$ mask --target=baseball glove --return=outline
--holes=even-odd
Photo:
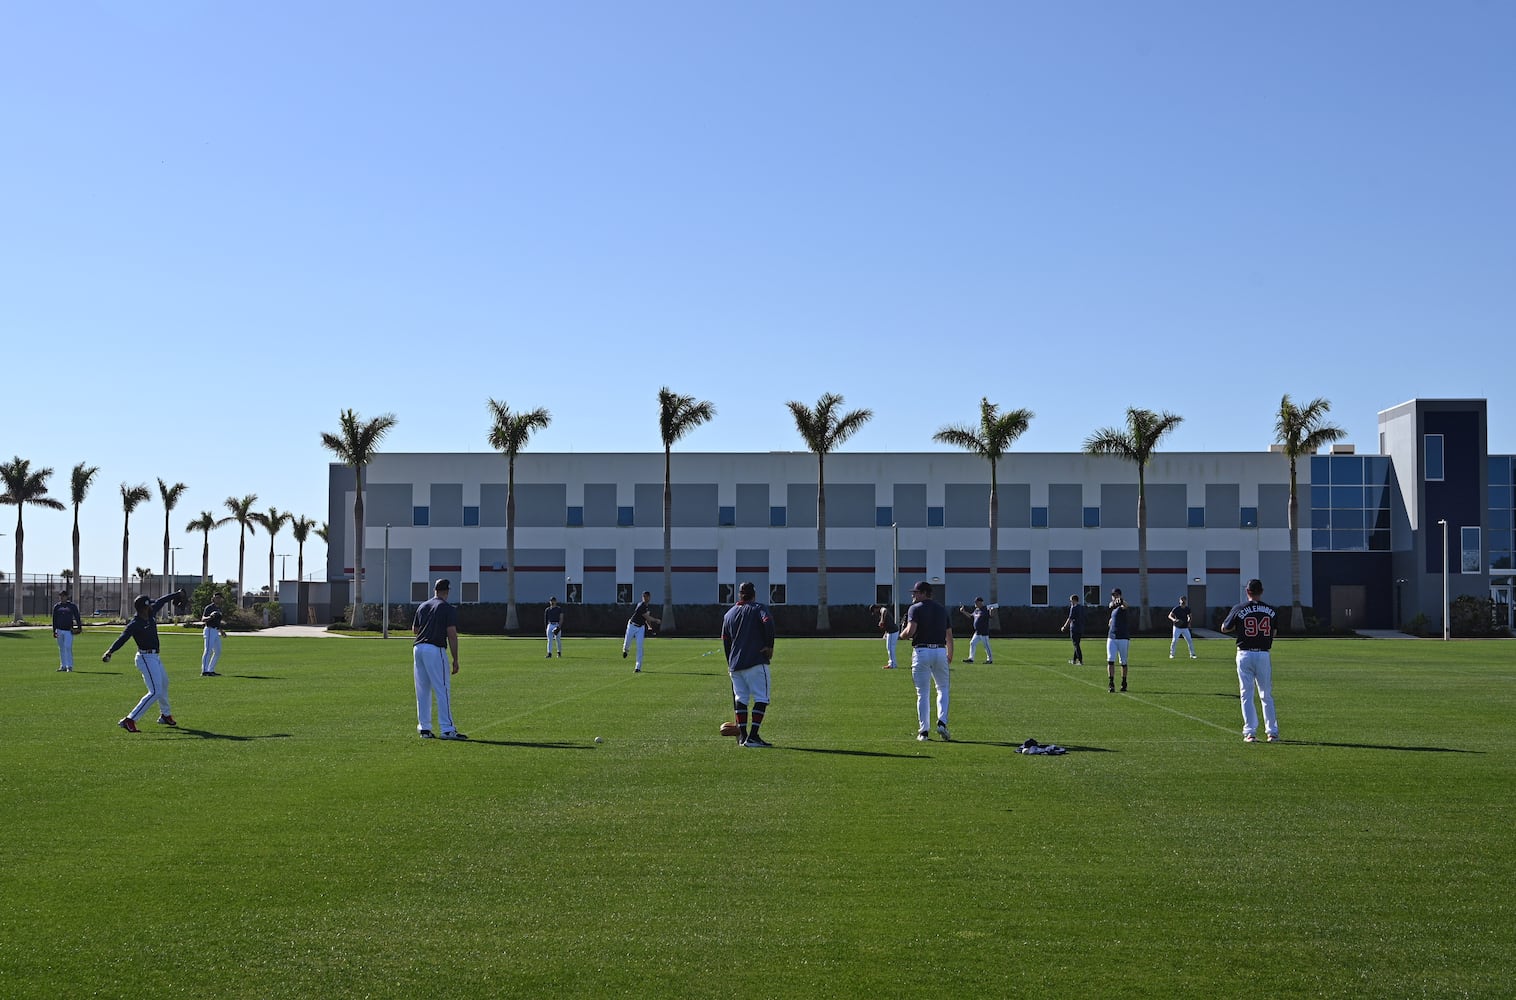
[[[182,593],[175,597],[173,604],[174,613],[180,615],[188,613],[190,605],[188,600]]]
[[[736,737],[740,736],[740,728],[736,722],[732,721],[727,721],[722,723],[719,730],[719,734],[724,737]]]

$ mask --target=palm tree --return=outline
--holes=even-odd
[[[121,574],[122,584],[120,615],[123,620],[129,618],[132,605],[132,599],[128,592],[128,585],[130,581],[129,568],[129,519],[132,512],[143,502],[150,498],[150,492],[145,484],[130,486],[123,482],[119,485],[124,512],[122,570]]]
[[[1149,599],[1147,555],[1147,516],[1145,494],[1145,469],[1159,441],[1182,422],[1183,417],[1166,412],[1160,413],[1145,409],[1129,407],[1126,412],[1126,429],[1108,427],[1097,430],[1084,443],[1085,452],[1092,455],[1112,455],[1127,459],[1136,465],[1138,476],[1138,507],[1137,512],[1139,571],[1139,628],[1146,632],[1151,626]]]
[[[299,582],[304,580],[303,557],[303,548],[311,533],[312,529],[317,527],[317,523],[306,516],[302,515],[291,519],[292,534],[297,543],[297,603],[299,599]]]
[[[23,620],[23,558],[24,542],[23,509],[28,504],[58,510],[65,510],[65,505],[53,498],[47,496],[47,480],[53,473],[52,468],[31,469],[30,461],[17,456],[11,462],[0,464],[0,477],[4,480],[5,492],[0,497],[0,503],[17,506],[17,521],[15,533],[15,572],[12,591],[13,601],[13,621]]]
[[[871,410],[861,409],[840,413],[844,400],[840,394],[824,393],[813,409],[795,400],[787,401],[798,431],[809,449],[816,454],[818,467],[817,506],[817,632],[825,632],[830,630],[827,596],[826,563],[826,522],[825,457],[864,425],[873,415]]]
[[[505,402],[490,398],[487,403],[492,420],[488,440],[491,446],[507,455],[508,461],[508,486],[506,502],[507,592],[507,615],[505,627],[510,632],[519,628],[516,604],[515,579],[516,565],[514,541],[515,531],[514,471],[517,454],[524,447],[535,430],[547,427],[552,420],[549,411],[543,408],[513,413]]]
[[[990,466],[989,519],[989,592],[991,605],[998,605],[998,463],[1012,444],[1026,431],[1035,415],[1031,410],[1023,408],[1000,413],[997,405],[982,396],[980,425],[976,428],[964,425],[947,425],[934,434],[934,440],[973,452],[986,459]]]
[[[77,587],[77,582],[80,578],[80,547],[79,510],[94,479],[99,471],[98,467],[88,466],[84,463],[79,463],[72,469],[71,484],[71,495],[74,517],[72,536],[72,553],[73,585]]]
[[[339,433],[335,435],[327,432],[321,434],[322,444],[355,471],[354,535],[354,597],[351,627],[356,628],[361,620],[364,548],[364,469],[373,459],[379,442],[398,421],[394,415],[387,413],[363,423],[355,410],[345,409],[339,415]]]
[[[237,600],[240,608],[245,588],[245,537],[247,532],[256,530],[252,526],[256,521],[256,516],[251,509],[258,499],[257,494],[250,494],[241,498],[227,497],[224,504],[231,513],[225,521],[235,521],[239,526],[239,546]]]
[[[137,567],[134,572],[134,576],[139,580],[142,585],[142,589],[146,591],[148,582],[153,575],[151,568],[147,567]]]
[[[281,528],[294,517],[290,512],[282,512],[271,506],[266,513],[253,513],[249,516],[264,528],[270,537],[269,558],[269,601],[278,601],[275,579],[275,538]]]
[[[674,393],[666,386],[659,389],[660,432],[665,454],[663,505],[663,603],[662,630],[672,633],[675,629],[672,583],[672,531],[671,445],[697,427],[715,416],[715,407],[710,401],[697,401],[693,396]]]
[[[1346,436],[1344,429],[1326,422],[1331,402],[1319,397],[1302,407],[1296,405],[1286,393],[1282,398],[1276,420],[1276,440],[1283,445],[1289,468],[1288,524],[1290,539],[1290,565],[1292,606],[1290,629],[1296,633],[1304,631],[1304,619],[1301,601],[1297,480],[1297,461],[1300,456],[1315,454],[1321,448]]]
[[[209,579],[208,561],[209,557],[209,532],[227,523],[231,518],[217,518],[211,511],[203,511],[200,516],[186,525],[186,532],[202,531],[203,535],[202,566],[202,585],[206,583]]]
[[[161,477],[157,479],[160,495],[165,507],[165,527],[163,539],[163,579],[169,579],[171,570],[170,555],[170,514],[187,487],[185,483],[177,483],[170,487]]]

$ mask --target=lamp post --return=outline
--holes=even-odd
[[[899,528],[898,523],[891,523],[893,542],[891,592],[891,611],[893,620],[899,622],[898,595],[899,569]]]
[[[382,638],[389,639],[388,579],[389,540],[390,524],[385,525],[382,588]]]
[[[1442,600],[1443,622],[1443,641],[1450,641],[1450,618],[1448,564],[1448,524],[1446,519],[1439,519],[1438,523],[1442,528]]]

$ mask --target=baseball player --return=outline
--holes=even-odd
[[[213,592],[210,600],[204,608],[200,622],[203,627],[203,648],[201,676],[220,676],[216,669],[222,650],[222,640],[225,634],[223,626],[224,616],[219,604],[221,597],[220,593]]]
[[[773,746],[760,736],[759,731],[770,703],[770,683],[769,672],[775,640],[775,626],[768,607],[756,601],[755,584],[743,581],[738,590],[738,602],[724,616],[722,626],[723,648],[728,660],[739,745],[746,748],[769,748]]]
[[[434,583],[434,597],[418,606],[413,624],[413,632],[417,637],[413,649],[413,665],[419,736],[428,740],[436,735],[431,728],[432,702],[435,695],[438,727],[444,740],[467,740],[467,736],[457,731],[453,721],[451,709],[450,677],[459,672],[457,622],[457,609],[447,601],[451,581],[443,577]],[[451,652],[451,669],[450,673],[443,654],[444,648]]]
[[[1069,601],[1070,605],[1068,616],[1060,631],[1069,632],[1073,647],[1073,658],[1067,662],[1073,665],[1083,665],[1081,643],[1085,621],[1085,607],[1081,604],[1079,595],[1070,595]]]
[[[168,677],[159,656],[159,641],[155,614],[170,601],[184,601],[182,590],[155,600],[143,595],[134,600],[135,615],[127,624],[122,633],[102,656],[102,662],[110,662],[112,655],[130,639],[135,640],[138,648],[135,658],[135,664],[142,675],[147,686],[147,692],[132,711],[118,722],[119,727],[131,733],[139,732],[136,722],[152,703],[157,702],[160,708],[159,725],[174,726],[178,725],[172,714],[168,698]]]
[[[1125,693],[1127,689],[1128,658],[1130,637],[1127,609],[1120,588],[1111,590],[1109,605],[1110,613],[1107,644],[1108,691],[1115,694],[1115,665],[1119,659],[1121,670],[1121,682],[1120,691]]]
[[[989,637],[991,609],[987,608],[982,597],[976,597],[972,611],[960,606],[958,610],[971,620],[972,626],[969,655],[963,662],[970,664],[974,663],[974,651],[977,645],[983,645],[987,665],[993,663]]]
[[[59,647],[60,665],[57,672],[72,672],[74,667],[73,650],[74,636],[82,632],[82,620],[78,607],[71,601],[69,592],[65,589],[58,593],[59,600],[52,609],[52,625],[53,635]]]
[[[883,635],[887,651],[887,662],[882,669],[896,669],[897,665],[896,656],[896,649],[899,631],[899,627],[894,618],[892,608],[887,605],[876,605],[871,607],[871,611],[876,615],[876,624]]]
[[[908,610],[900,637],[912,642],[912,673],[917,695],[918,723],[917,741],[929,741],[930,700],[931,688],[935,682],[937,692],[937,732],[943,741],[951,741],[947,723],[950,703],[950,670],[954,641],[949,613],[945,607],[932,600],[932,584],[922,579],[914,585],[912,591],[913,603]]]
[[[631,646],[635,641],[636,655],[634,672],[640,673],[644,662],[644,641],[649,625],[656,627],[660,622],[651,612],[651,592],[644,590],[642,594],[642,599],[635,607],[628,622],[622,650],[622,658],[627,658]]]
[[[1185,596],[1180,596],[1178,605],[1169,612],[1168,617],[1173,626],[1169,658],[1173,660],[1178,639],[1182,638],[1186,641],[1191,659],[1197,659],[1195,652],[1190,625],[1191,612]]]
[[[1264,728],[1268,742],[1278,742],[1279,730],[1272,694],[1271,651],[1277,617],[1276,609],[1262,602],[1263,584],[1259,579],[1251,579],[1246,588],[1246,601],[1233,607],[1221,625],[1221,632],[1236,632],[1236,660],[1243,720],[1243,740],[1248,743],[1256,742],[1258,715],[1253,699],[1255,689],[1262,704]]]
[[[544,617],[547,645],[547,659],[553,658],[555,643],[558,658],[562,657],[561,635],[562,629],[563,609],[558,603],[556,597],[550,597],[548,604],[544,612]]]

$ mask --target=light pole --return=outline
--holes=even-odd
[[[389,536],[390,532],[390,524],[385,525],[382,588],[382,638],[388,639],[389,635],[388,582]]]
[[[898,598],[899,564],[899,528],[898,523],[891,523],[893,542],[891,592],[891,613],[894,621],[899,622]]]
[[[1448,564],[1448,524],[1446,519],[1439,519],[1438,523],[1442,528],[1442,600],[1443,622],[1443,641],[1450,641],[1450,618]]]

